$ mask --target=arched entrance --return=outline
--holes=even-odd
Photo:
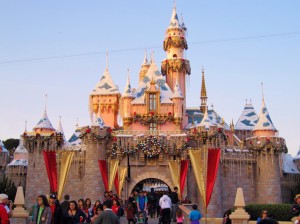
[[[155,179],[159,180],[163,182],[171,189],[175,188],[174,187],[173,183],[168,175],[168,172],[145,172],[145,173],[138,175],[131,179],[131,181],[128,186],[128,193],[132,192],[137,185],[141,182],[148,179]]]
[[[147,178],[149,179],[145,179],[136,184],[136,186],[132,189],[134,190],[138,190],[138,191],[142,190],[146,192],[150,192],[151,190],[151,188],[153,188],[155,192],[160,193],[166,192],[170,192],[171,189],[170,188],[165,182],[156,178]]]

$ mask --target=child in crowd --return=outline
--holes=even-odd
[[[177,223],[178,224],[183,224],[184,221],[184,217],[181,209],[178,209],[176,213],[176,215],[177,221],[176,219]]]
[[[191,224],[200,224],[200,220],[202,217],[201,213],[197,210],[197,206],[195,203],[192,207],[193,211],[191,211],[189,215],[189,219],[191,222]]]

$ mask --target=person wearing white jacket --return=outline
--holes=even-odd
[[[166,191],[163,196],[160,198],[159,203],[159,204],[161,208],[161,218],[162,224],[170,224],[171,220],[171,209],[172,203],[170,198],[167,194]]]

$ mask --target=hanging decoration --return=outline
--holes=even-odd
[[[189,162],[189,160],[181,160],[180,163],[180,178],[179,183],[180,181],[179,185],[181,197],[181,199],[184,191],[186,178],[187,177]]]
[[[170,160],[168,163],[171,173],[171,175],[174,186],[178,187],[178,192],[179,190],[178,194],[181,195],[181,191],[179,182],[180,178],[180,163],[178,161],[174,160]]]
[[[109,175],[108,190],[110,191],[112,190],[113,182],[114,184],[116,174],[118,169],[118,165],[119,161],[116,159],[111,159],[109,162]]]
[[[58,200],[61,200],[64,188],[66,182],[70,167],[71,166],[74,154],[74,151],[66,151],[61,153],[60,169],[59,176],[58,194]]]
[[[108,191],[108,172],[107,161],[105,160],[98,160],[99,167],[102,178],[103,183],[106,191]]]
[[[115,176],[114,183],[115,189],[118,194],[119,191],[119,174],[118,169]]]
[[[207,167],[207,171],[206,190],[206,208],[207,208],[211,198],[212,193],[214,188],[215,182],[217,175],[220,159],[220,149],[209,149],[208,152]]]
[[[99,142],[103,140],[106,140],[107,141],[111,139],[111,135],[112,131],[111,128],[108,128],[106,133],[104,135],[100,135],[93,133],[91,129],[89,128],[87,129],[86,129],[85,133],[79,135],[78,138],[82,139],[88,135],[90,135],[94,142],[98,142],[99,140]]]
[[[145,140],[139,143],[138,142],[137,149],[142,151],[147,157],[152,158],[158,156],[161,151],[167,151],[167,147],[163,142],[163,141],[157,139],[157,137],[153,136],[148,136]]]
[[[56,156],[56,151],[53,150],[49,151],[43,150],[44,160],[48,177],[48,178],[50,185],[50,189],[51,193],[57,193],[57,173]]]
[[[169,50],[170,47],[181,48],[186,50],[188,49],[188,45],[186,40],[183,36],[179,37],[181,36],[171,36],[167,37],[164,41],[163,45],[164,51],[165,51]]]
[[[121,196],[122,189],[125,181],[125,180],[127,172],[127,169],[129,168],[125,167],[120,167],[119,170],[120,175],[119,176],[119,189],[118,194],[120,198]]]
[[[148,113],[150,114],[138,114],[135,112],[134,111],[133,122],[138,122],[143,125],[146,125],[150,123],[164,124],[168,121],[170,122],[174,121],[174,115],[173,117],[172,113],[164,114],[156,114],[153,112]]]
[[[163,76],[166,76],[170,71],[175,72],[186,72],[189,76],[191,73],[191,69],[189,61],[184,59],[179,59],[173,58],[175,59],[167,59],[163,61],[162,60],[161,67],[161,71]]]

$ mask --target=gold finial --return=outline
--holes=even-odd
[[[205,70],[203,66],[202,67],[202,78],[201,93],[201,97],[207,97],[206,87],[205,80]]]
[[[221,125],[224,126],[225,122],[224,118],[222,117]]]
[[[150,84],[151,85],[155,85],[156,83],[154,79],[154,77],[152,77]]]

